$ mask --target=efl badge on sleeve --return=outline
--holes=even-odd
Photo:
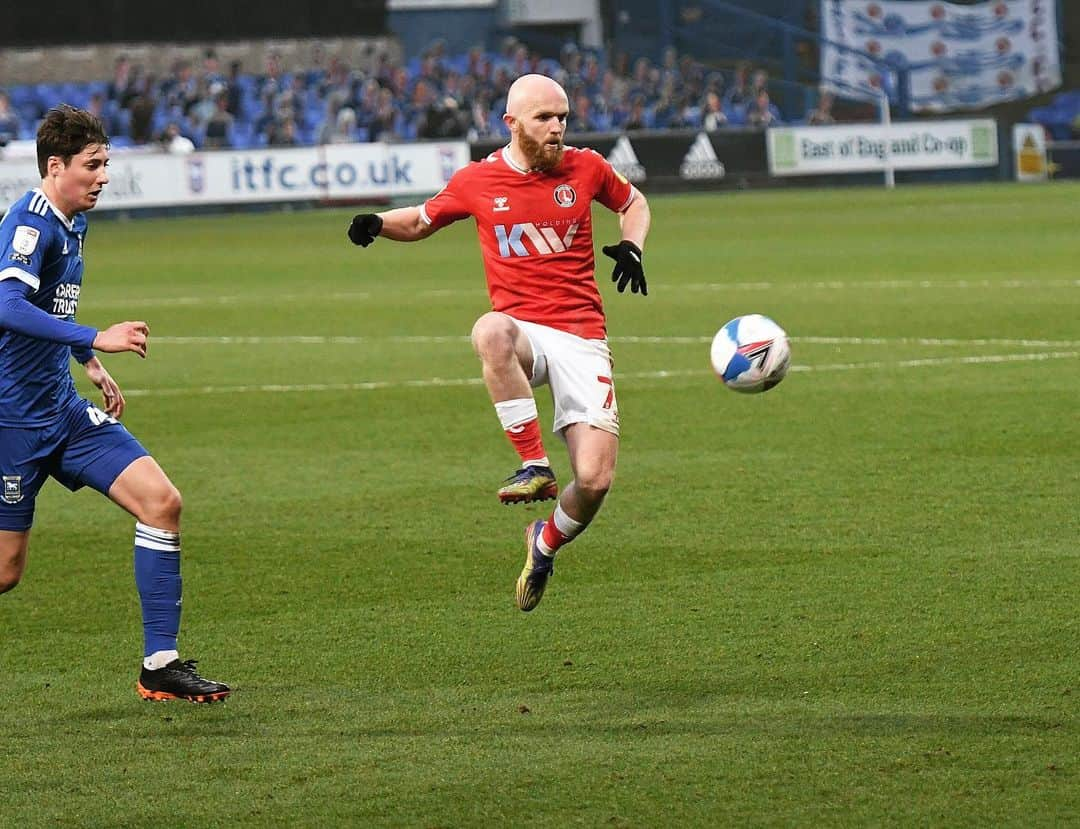
[[[40,231],[36,228],[24,225],[16,227],[12,242],[12,247],[17,253],[28,256],[34,252],[40,236]]]
[[[5,476],[2,477],[3,485],[3,491],[2,498],[3,502],[10,504],[17,504],[23,499],[23,495],[21,487],[21,476]]]

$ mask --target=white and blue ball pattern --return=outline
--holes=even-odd
[[[728,388],[743,393],[760,393],[773,388],[784,378],[790,365],[791,351],[786,333],[774,320],[759,314],[752,314],[737,317],[723,326],[713,339],[711,350],[711,360],[714,370]]]

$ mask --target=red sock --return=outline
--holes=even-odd
[[[557,527],[554,520],[554,514],[546,522],[541,533],[543,545],[553,553],[570,540],[570,537],[562,533]]]
[[[541,465],[549,465],[543,445],[538,418],[531,420],[505,430],[508,436],[524,465],[528,462],[542,461]]]

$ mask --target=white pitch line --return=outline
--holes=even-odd
[[[653,285],[653,292],[704,291],[824,290],[873,289],[974,289],[997,288],[1013,289],[1044,288],[1080,288],[1080,279],[1007,279],[1001,280],[979,279],[961,280],[890,280],[786,282],[758,281]],[[181,306],[201,306],[247,304],[267,305],[296,302],[320,303],[358,300],[365,301],[376,295],[371,292],[348,292],[322,293],[314,291],[308,293],[266,294],[253,293],[242,295],[158,297],[104,299],[89,298],[82,301],[83,309],[116,307],[129,308],[151,308]],[[422,298],[440,298],[460,296],[484,296],[483,287],[464,289],[424,289],[409,293]]]
[[[469,342],[470,338],[464,335],[428,336],[393,335],[372,337],[364,336],[283,335],[279,336],[166,336],[155,337],[151,334],[151,342],[178,345],[250,345],[315,344],[352,345],[381,342],[410,343],[432,343]]]
[[[420,388],[476,386],[483,385],[482,377],[464,378],[436,378],[398,381],[375,381],[352,383],[303,384],[264,384],[152,389],[133,389],[124,391],[125,397],[164,396],[184,396],[250,393],[289,393],[343,391],[374,391],[395,388]],[[1080,351],[1023,354],[985,355],[875,362],[792,366],[790,371],[799,373],[845,371],[868,369],[905,369],[957,364],[994,364],[1080,358]],[[642,372],[630,372],[618,375],[620,380],[647,380],[710,375],[713,371],[706,369],[680,369]]]
[[[721,282],[695,283],[670,286],[675,289],[693,291],[815,289],[820,290],[873,289],[940,289],[1005,288],[1011,289],[1028,288],[1069,288],[1080,287],[1080,279],[1054,279],[1048,280],[1026,279],[1013,279],[997,280],[981,279],[961,280],[889,280],[788,282]]]
[[[468,343],[470,338],[463,335],[398,335],[376,336],[273,335],[269,336],[168,336],[152,337],[151,342],[155,344],[188,345],[354,345],[383,342],[400,343]],[[790,337],[792,343],[818,345],[908,345],[931,346],[994,346],[1050,348],[1080,348],[1079,340],[1054,340],[983,338],[975,339],[931,338],[819,337]],[[695,345],[712,342],[713,336],[620,336],[611,338],[611,342],[619,344]]]
[[[130,308],[152,308],[181,306],[236,305],[265,305],[296,302],[319,303],[371,299],[371,292],[353,292],[321,293],[313,292],[306,294],[267,294],[200,296],[162,297],[145,297],[129,299],[85,299],[81,304],[82,310],[113,307]]]
[[[947,338],[912,338],[908,337],[886,338],[835,337],[791,337],[791,342],[810,344],[871,345],[889,345],[898,344],[932,346],[1006,346],[1052,348],[1073,348],[1080,347],[1080,341],[1072,340],[1046,340],[990,338],[963,339]]]

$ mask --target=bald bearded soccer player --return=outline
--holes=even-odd
[[[521,466],[498,491],[499,500],[508,504],[558,499],[550,517],[530,522],[525,530],[526,561],[515,587],[516,606],[526,612],[538,606],[552,574],[556,551],[582,533],[597,514],[613,482],[618,449],[619,419],[603,305],[594,275],[591,204],[594,199],[618,215],[622,240],[602,250],[616,261],[612,276],[619,290],[648,295],[641,254],[651,219],[646,198],[595,151],[563,145],[569,108],[566,93],[558,83],[542,75],[524,75],[511,84],[503,119],[512,136],[508,145],[458,171],[443,190],[424,204],[354,217],[348,232],[350,241],[365,248],[380,236],[396,241],[420,241],[453,222],[472,216],[477,224],[492,310],[477,319],[470,338],[482,365],[483,378],[504,431],[520,457]],[[554,431],[565,440],[574,477],[560,492],[542,441],[533,389],[548,384],[554,404]]]

